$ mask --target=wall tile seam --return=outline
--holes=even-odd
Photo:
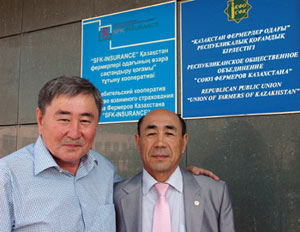
[[[17,149],[18,139],[19,132],[18,129],[20,126],[19,127],[20,109],[20,92],[22,69],[22,58],[23,42],[23,38],[24,34],[21,32],[23,31],[24,19],[24,0],[22,0],[21,21],[21,26],[20,31],[21,33],[17,33],[21,35],[17,35],[15,36],[20,38],[19,45],[19,56],[18,63],[19,61],[18,74],[18,82],[17,87],[18,91],[17,98],[17,112],[16,124],[18,125],[14,126],[17,128],[16,135],[17,140],[16,138],[15,148]]]
[[[76,24],[77,23],[81,23],[82,21],[83,20],[78,20],[76,21],[75,21],[67,23],[56,25],[51,26],[38,29],[28,31],[24,31],[19,33],[12,34],[5,36],[0,36],[0,40],[3,39],[9,38],[12,37],[24,35],[36,32],[43,31],[49,29],[62,27],[68,25]]]
[[[28,126],[37,125],[37,123],[24,123],[20,124],[2,124],[0,125],[0,129],[5,127],[9,127],[22,126]]]

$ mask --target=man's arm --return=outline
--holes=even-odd
[[[4,165],[0,164],[0,215],[0,225],[1,231],[11,231],[12,229],[12,210],[11,191],[12,191],[10,179],[7,168]]]
[[[217,181],[219,180],[219,177],[217,176],[212,172],[208,170],[194,166],[189,166],[184,168],[186,169],[186,170],[194,174],[195,175],[205,175],[210,177]]]
[[[220,213],[219,224],[220,232],[234,232],[235,230],[234,223],[234,219],[232,205],[231,198],[227,184],[225,182],[223,196]]]

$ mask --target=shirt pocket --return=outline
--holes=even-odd
[[[116,231],[116,227],[115,212],[114,204],[107,204],[105,205],[100,205],[97,210],[95,215],[93,215],[93,220],[91,223],[91,227],[86,229],[89,232],[114,232]]]

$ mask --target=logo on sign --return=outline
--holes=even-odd
[[[228,0],[227,3],[227,7],[224,12],[226,13],[228,17],[228,21],[232,21],[233,20],[238,23],[243,19],[246,18],[248,18],[248,14],[249,10],[253,7],[248,3],[248,0]]]
[[[99,41],[102,41],[111,40],[112,36],[111,30],[111,26],[101,26],[103,27],[99,27]]]

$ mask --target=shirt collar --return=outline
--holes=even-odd
[[[164,182],[167,183],[179,192],[182,193],[183,191],[183,179],[182,174],[179,167],[177,167],[170,177]],[[143,183],[143,193],[144,195],[148,193],[153,186],[155,184],[159,182],[156,180],[143,168],[143,175],[142,179]]]
[[[34,146],[34,174],[37,175],[43,171],[49,168],[54,167],[61,170],[61,169],[53,158],[52,156],[46,147],[41,136],[39,136]],[[92,168],[93,168],[95,164],[98,165],[98,163],[96,159],[93,154],[89,151],[86,155],[81,158],[81,162],[80,163],[79,168],[85,167],[88,173]]]

